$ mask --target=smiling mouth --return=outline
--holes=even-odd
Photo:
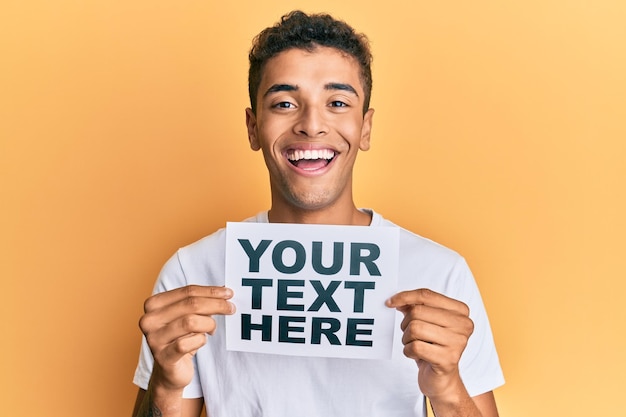
[[[332,161],[336,154],[333,150],[327,149],[301,150],[294,150],[296,149],[287,151],[287,158],[291,164],[300,169],[310,171],[320,169],[325,167]]]

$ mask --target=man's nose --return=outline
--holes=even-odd
[[[305,106],[301,111],[297,122],[294,126],[294,130],[296,134],[313,138],[325,135],[328,131],[327,121],[324,116],[323,111],[314,106]]]

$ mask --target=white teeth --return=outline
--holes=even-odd
[[[309,160],[320,159],[324,159],[328,160],[332,159],[335,155],[334,151],[327,149],[321,149],[319,150],[292,150],[288,152],[287,158],[291,161],[297,161],[303,159]]]

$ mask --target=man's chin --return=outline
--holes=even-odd
[[[290,206],[294,209],[304,211],[315,211],[322,210],[332,205],[334,201],[331,194],[326,190],[315,192],[290,192],[283,196],[283,200],[286,206]]]

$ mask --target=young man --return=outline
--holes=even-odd
[[[503,380],[486,314],[472,275],[460,255],[401,228],[400,241],[399,285],[402,290],[386,302],[402,314],[401,334],[392,360],[364,360],[284,356],[225,351],[224,345],[223,316],[234,313],[231,289],[224,287],[225,233],[223,229],[179,251],[163,268],[153,295],[146,302],[140,325],[145,337],[134,383],[140,386],[135,416],[199,416],[204,405],[210,417],[235,416],[424,416],[427,396],[437,416],[498,416],[492,392]],[[251,106],[245,113],[251,149],[262,151],[270,175],[271,209],[247,221],[396,227],[371,210],[356,209],[352,195],[352,171],[358,151],[368,151],[374,110],[368,107],[371,90],[370,53],[366,38],[330,16],[293,12],[257,37],[250,54],[249,83]]]

